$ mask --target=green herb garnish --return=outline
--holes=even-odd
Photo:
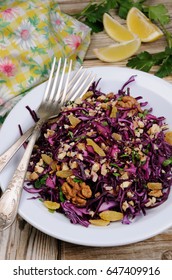
[[[159,68],[155,74],[157,76],[162,78],[164,77],[172,74],[172,67],[171,63],[172,59],[172,33],[168,32],[165,26],[170,22],[170,16],[166,7],[162,4],[159,4],[155,6],[142,6],[142,12],[146,14],[150,19],[151,20],[155,22],[155,24],[159,25],[162,31],[163,32],[167,42],[167,46],[165,47],[164,51],[158,53],[152,54],[146,51],[139,54],[135,57],[128,60],[127,66],[141,70],[147,72],[154,66],[159,66]]]
[[[168,159],[163,161],[162,165],[165,167],[172,164],[172,157],[171,157]]]
[[[63,193],[60,187],[59,194],[59,198],[61,202],[64,202],[65,200]]]
[[[120,176],[120,174],[116,172],[115,172],[112,174],[116,177]]]
[[[109,98],[105,98],[104,103],[107,103],[109,100]]]
[[[118,1],[114,0],[105,0],[103,1],[96,2],[90,1],[90,2],[81,12],[73,15],[73,16],[87,25],[93,30],[91,31],[96,33],[99,32],[103,30],[103,17],[104,13],[108,13],[111,9],[117,8],[116,3]]]
[[[136,162],[140,161],[140,157],[138,153],[139,152],[137,152],[133,150],[131,153],[132,159],[132,161],[135,165]]]
[[[124,158],[130,156],[127,154],[122,154],[124,155],[120,155],[120,158]]]
[[[151,54],[148,52],[143,52],[132,58],[128,60],[127,66],[141,70],[147,72],[154,66],[159,66],[159,68],[155,74],[155,75],[163,78],[164,77],[172,74],[172,33],[167,30],[166,26],[170,21],[170,16],[168,10],[164,4],[150,5],[145,4],[145,0],[106,0],[97,2],[91,1],[81,12],[74,15],[77,19],[83,22],[91,28],[93,32],[99,32],[103,30],[103,17],[104,13],[108,13],[112,10],[115,10],[116,14],[121,18],[126,19],[128,12],[132,7],[136,7],[141,11],[152,21],[160,27],[167,41],[167,45],[163,51],[155,54]]]
[[[73,132],[69,131],[68,132],[68,137],[69,135],[72,139],[73,137]]]
[[[37,179],[34,183],[34,187],[37,189],[41,188],[43,184],[44,185],[45,184],[47,177],[48,179],[48,174],[45,175],[39,179]]]
[[[104,121],[102,123],[103,126],[108,126],[108,122]]]
[[[123,170],[124,169],[118,166],[118,165],[114,163],[110,163],[110,167],[111,166],[118,168],[119,170]]]
[[[144,113],[138,113],[138,115],[140,118],[144,118],[149,112],[146,108],[143,112]]]
[[[73,177],[73,181],[78,183],[82,183],[83,181],[79,178],[75,177],[74,179]]]

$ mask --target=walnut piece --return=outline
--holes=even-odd
[[[123,96],[121,100],[119,100],[116,104],[117,107],[127,108],[131,108],[132,110],[132,108],[134,109],[129,112],[131,113],[129,114],[134,115],[137,111],[142,112],[142,110],[139,103],[138,102],[134,97],[130,96]]]
[[[85,206],[86,203],[88,198],[89,198],[92,196],[92,192],[88,184],[87,186],[85,182],[77,183],[79,182],[74,182],[72,178],[70,177],[68,177],[66,181],[66,182],[63,183],[62,187],[62,191],[66,198],[67,199],[71,201],[73,203],[79,206]]]
[[[149,129],[147,132],[149,135],[155,135],[155,134],[160,132],[161,130],[160,126],[156,124],[153,124]]]

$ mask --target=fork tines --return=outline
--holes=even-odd
[[[91,72],[88,72],[85,68],[83,71],[83,66],[82,66],[72,75],[72,79],[70,76],[71,76],[72,64],[72,60],[65,58],[63,64],[61,58],[59,59],[57,67],[57,69],[55,72],[56,58],[54,57],[50,74],[50,77],[47,85],[46,92],[44,96],[44,100],[49,99],[52,101],[56,102],[58,99],[61,106],[66,101],[70,101],[68,100],[74,101],[77,97],[81,96],[86,92],[93,81],[94,81],[95,77]],[[52,78],[54,74],[54,81]],[[65,75],[66,71],[68,73]],[[68,67],[68,72],[67,70]]]

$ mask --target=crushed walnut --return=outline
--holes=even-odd
[[[85,182],[77,183],[79,182],[74,182],[72,178],[70,177],[69,176],[63,184],[62,183],[62,188],[61,188],[64,195],[65,195],[66,199],[79,206],[83,206],[86,204],[87,200],[88,199],[92,196],[92,192],[90,186],[88,186]]]
[[[136,99],[134,97],[130,96],[123,96],[116,104],[117,107],[127,108],[131,109],[130,111],[130,115],[134,115],[137,112],[142,112],[141,106],[140,105]]]

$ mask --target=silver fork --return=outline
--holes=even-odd
[[[40,132],[41,127],[50,116],[57,115],[65,101],[69,100],[73,100],[86,91],[94,79],[91,73],[87,74],[86,70],[82,72],[79,70],[69,83],[69,78],[72,66],[72,62],[70,61],[68,74],[67,75],[66,81],[64,81],[65,70],[66,68],[67,60],[65,60],[60,79],[59,77],[61,65],[61,59],[59,60],[57,69],[54,80],[52,81],[55,67],[56,59],[54,59],[49,79],[47,85],[46,90],[39,108],[37,112],[40,118],[34,127],[33,132],[24,154],[7,188],[3,194],[0,199],[0,231],[1,231],[9,227],[14,221],[17,214],[19,204],[24,182],[27,169],[32,151],[33,147],[38,136]]]
[[[20,137],[20,138],[16,140],[16,142],[10,146],[7,150],[0,155],[0,172],[3,170],[11,159],[23,144],[30,136],[32,134],[34,127],[34,126],[30,128]],[[74,75],[70,81],[68,85],[68,95],[70,92],[70,96],[66,96],[65,102],[66,100],[70,100],[72,101],[80,94],[80,90],[82,89],[78,88],[79,92],[78,93],[76,89],[76,95],[71,96],[76,88],[77,90],[77,86],[79,82],[80,84],[81,78],[83,80],[86,70],[85,70],[81,73],[83,67],[81,66],[80,68]],[[87,76],[87,79],[84,79],[83,84],[84,87],[85,85],[85,90],[88,89],[89,85],[92,83],[93,79],[91,76]],[[75,85],[74,86],[74,87],[71,86]]]

